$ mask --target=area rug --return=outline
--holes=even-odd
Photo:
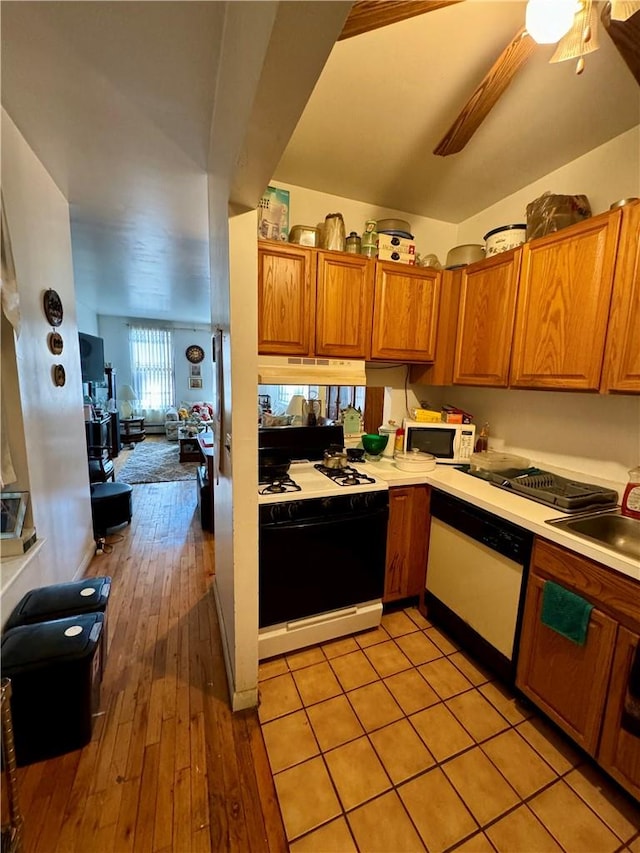
[[[198,466],[198,462],[188,462],[180,463],[179,458],[179,446],[177,442],[173,443],[154,441],[144,441],[135,445],[135,448],[117,475],[116,480],[131,484],[165,482],[195,479]]]

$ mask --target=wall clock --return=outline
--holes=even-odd
[[[202,347],[198,345],[192,345],[187,348],[185,354],[188,361],[193,364],[198,364],[204,360],[205,355],[204,351]]]
[[[61,300],[59,296],[55,290],[49,289],[43,294],[43,306],[45,315],[51,326],[56,327],[61,325],[63,318],[63,308]]]

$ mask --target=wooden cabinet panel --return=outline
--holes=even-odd
[[[263,354],[298,355],[313,355],[315,326],[315,257],[311,250],[288,245],[281,247],[274,243],[267,246],[259,245],[258,252],[258,351]]]
[[[640,202],[622,210],[622,220],[609,320],[604,363],[602,390],[606,392],[640,393]]]
[[[592,755],[596,753],[617,627],[615,621],[595,608],[591,612],[586,643],[581,647],[541,623],[542,597],[545,580],[533,573],[529,579],[522,629],[516,685],[582,747]]]
[[[640,636],[620,627],[618,635],[613,663],[598,758],[599,762],[604,769],[638,799],[640,799],[640,738],[620,727],[629,676],[635,651],[640,643]]]
[[[598,391],[600,381],[621,214],[617,212],[601,215],[524,245],[520,278],[510,384],[515,387]]]
[[[457,331],[453,377],[454,384],[496,387],[507,387],[521,254],[521,249],[516,249],[469,266],[463,270]]]
[[[422,365],[412,365],[410,369],[410,382],[415,383],[421,383],[439,386],[447,386],[453,383],[453,369],[462,273],[461,269],[442,271],[436,339],[436,351],[433,363]]]
[[[405,487],[394,487],[389,490],[389,521],[388,528],[384,602],[420,595],[424,589],[426,572],[429,529],[429,515],[430,489],[425,484]]]
[[[436,335],[441,278],[440,271],[389,262],[377,262],[374,295],[374,303],[371,358],[390,360],[425,362],[434,361],[436,348]]]
[[[341,253],[319,252],[317,258],[316,336],[315,351],[316,355],[363,359],[369,356],[373,291],[374,263],[362,256]]]

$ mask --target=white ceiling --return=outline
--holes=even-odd
[[[221,2],[2,2],[2,103],[71,204],[75,282],[81,300],[107,314],[198,322],[209,321],[209,279],[206,170],[226,4]],[[462,153],[441,159],[430,154],[476,85],[524,20],[524,2],[468,1],[336,43],[275,173],[273,179],[408,212],[458,222],[640,122],[640,89],[602,29],[600,50],[588,57],[584,75],[576,77],[570,63],[548,65],[552,48],[540,47]],[[305,42],[313,32],[313,16],[333,6],[339,29],[346,4],[284,3],[310,12],[311,24],[296,43],[301,65],[305,62]],[[278,100],[293,98],[294,80],[273,93]],[[292,41],[281,43],[282,56],[290,62]],[[317,51],[310,40],[306,53]]]

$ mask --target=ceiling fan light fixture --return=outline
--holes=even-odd
[[[567,34],[560,40],[554,53],[549,62],[554,63],[576,59],[582,59],[586,54],[591,53],[599,48],[598,31],[598,18],[596,9],[591,0],[584,0],[582,7],[575,17],[573,25]],[[578,63],[577,74],[581,73],[584,67],[584,61]]]
[[[527,32],[538,44],[552,44],[557,42],[571,29],[577,9],[575,0],[528,0],[526,9],[525,24]]]
[[[626,21],[636,12],[640,10],[640,0],[611,0],[611,20]]]

